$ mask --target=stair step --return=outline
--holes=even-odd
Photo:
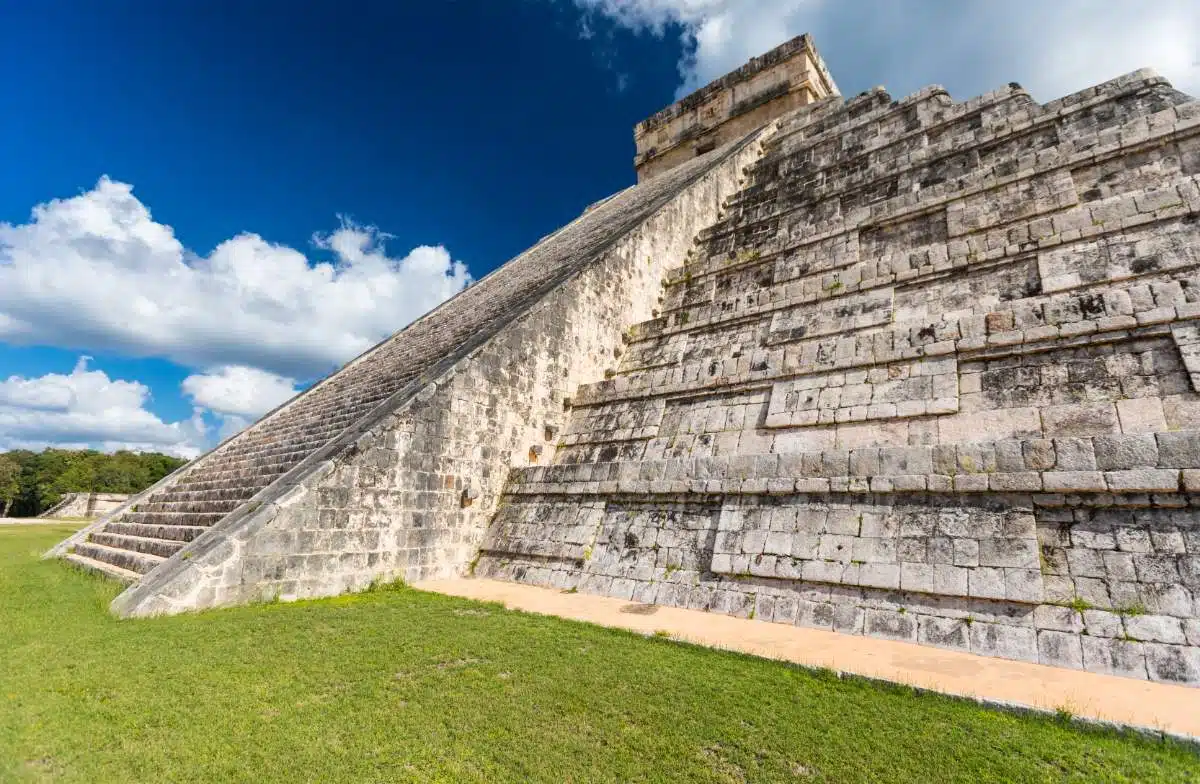
[[[272,473],[268,472],[238,479],[232,479],[227,477],[188,479],[182,480],[171,489],[185,492],[195,492],[199,491],[236,489],[249,491],[251,496],[285,473],[281,471]]]
[[[317,449],[300,450],[264,457],[247,458],[227,461],[223,460],[215,461],[200,469],[195,473],[208,476],[219,475],[237,475],[282,469],[286,469],[299,463]]]
[[[171,540],[111,533],[106,530],[90,534],[89,541],[109,547],[168,558],[184,547],[186,543],[178,540]]]
[[[161,491],[146,499],[147,503],[203,502],[208,501],[235,501],[239,503],[244,502],[256,491],[252,488],[224,487],[212,490],[191,491],[187,490],[178,490],[176,485],[166,490]]]
[[[293,466],[276,466],[267,468],[245,468],[239,471],[211,471],[197,472],[183,479],[172,489],[185,489],[189,491],[196,489],[219,489],[240,486],[262,486],[262,478],[279,476],[287,472]]]
[[[105,525],[104,532],[120,535],[186,542],[192,541],[209,529],[205,526],[161,525],[134,523],[120,520],[115,522],[110,522]]]
[[[314,422],[320,422],[319,429],[327,432],[343,430],[364,414],[356,410],[349,413],[336,416],[327,416],[321,413],[315,413],[304,417],[305,421],[291,422],[270,426],[255,433],[242,444],[235,445],[231,450],[238,451],[248,445],[255,443],[264,444],[273,444],[282,442],[294,437],[314,432],[319,428],[314,428]]]
[[[147,573],[164,561],[163,557],[150,554],[126,550],[89,541],[76,545],[74,553],[94,560],[103,562],[123,569],[141,574]]]
[[[214,463],[195,472],[196,479],[214,479],[231,478],[272,473],[283,473],[298,464],[315,450],[292,453],[286,457],[231,463]]]
[[[248,465],[259,465],[265,462],[275,462],[293,459],[297,460],[315,451],[328,442],[333,436],[320,435],[310,440],[291,443],[276,447],[268,445],[237,452],[223,453],[198,470],[211,470],[218,467],[224,468]]]
[[[121,516],[121,522],[134,523],[152,525],[200,527],[209,527],[225,517],[227,513],[206,513],[194,512],[188,513],[166,512],[128,512]]]
[[[71,553],[66,555],[64,559],[78,567],[91,572],[98,573],[126,584],[136,583],[142,576],[138,573],[101,561],[96,560],[76,553]]]
[[[227,514],[245,501],[238,499],[215,500],[201,501],[164,501],[152,496],[147,502],[139,502],[132,511],[140,512],[215,513],[219,512]]]

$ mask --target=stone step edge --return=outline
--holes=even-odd
[[[1200,429],[1142,433],[988,441],[908,446],[876,446],[816,451],[650,461],[564,464],[513,468],[506,491],[511,494],[707,493],[955,492],[1122,493],[1200,493]]]
[[[726,478],[731,474],[741,478],[826,478],[830,476],[853,476],[929,474],[940,475],[975,475],[995,473],[1119,471],[1133,469],[1200,469],[1200,429],[1025,438],[1011,438],[914,445],[875,445],[814,450],[635,461],[617,461],[520,467],[512,469],[512,481],[550,482],[571,479],[570,474],[595,470],[598,465],[611,472],[616,465],[619,476],[605,476],[600,479],[672,479],[691,478],[697,470],[704,473],[699,478]],[[889,462],[906,467],[928,465],[928,470],[879,470],[876,466],[887,466]]]
[[[129,554],[135,556],[139,559],[146,559],[148,563],[156,566],[167,559],[164,557],[149,553],[111,546],[88,540],[77,546],[90,548],[106,554]]]
[[[855,209],[866,209],[870,216],[864,220],[845,220],[841,226],[808,235],[807,243],[814,243],[843,234],[865,222],[881,225],[894,222],[911,213],[920,213],[932,208],[1008,186],[1032,177],[1046,175],[1058,170],[1092,164],[1167,142],[1181,140],[1200,132],[1200,114],[1144,133],[1130,134],[1128,140],[1120,133],[1127,126],[1116,126],[1096,135],[1097,146],[1068,151],[1062,149],[1062,145],[1032,155],[1035,161],[1032,168],[1019,170],[1014,174],[996,177],[979,176],[982,181],[953,192],[944,192],[944,186],[927,189],[923,198],[921,193],[898,195],[882,203],[897,202],[886,209],[881,208],[878,217],[872,213],[878,204]],[[790,208],[752,218],[746,222],[722,226],[729,218],[724,218],[700,234],[700,242],[708,242],[729,237],[740,231],[752,230],[755,225],[784,220],[795,209]],[[1148,125],[1144,117],[1126,125]],[[1042,156],[1047,161],[1040,165],[1035,160]],[[1099,139],[1106,134],[1109,138]]]
[[[186,545],[211,528],[207,526],[195,526],[125,522],[119,519],[114,519],[105,525],[105,527],[92,533],[102,533],[122,536],[161,540]],[[144,536],[137,534],[126,533],[120,530],[113,530],[111,526],[138,526],[165,529],[172,529],[181,533],[193,533],[192,539],[164,539],[160,536],[156,537]]]
[[[239,498],[214,500],[164,500],[156,498],[136,505],[132,511],[151,512],[155,511],[174,512],[194,512],[205,513],[228,512],[248,500]],[[196,508],[184,509],[185,506],[195,507],[210,506],[223,507],[227,508]],[[167,507],[161,509],[149,507]]]
[[[818,296],[801,293],[747,306],[742,309],[691,318],[679,323],[678,314],[716,306],[721,301],[713,299],[663,310],[657,317],[632,325],[627,332],[629,345],[660,340],[674,336],[731,327],[746,321],[770,317],[780,312],[805,307],[816,308],[845,298],[865,296],[901,286],[918,286],[937,281],[946,276],[1024,260],[1044,248],[1042,242],[1071,235],[1071,239],[1045,246],[1086,241],[1181,218],[1200,212],[1200,201],[1184,201],[1175,206],[1138,214],[1110,223],[1094,224],[1029,241],[1038,247],[1023,250],[1021,244],[998,247],[973,256],[970,252],[949,256],[943,261],[915,270],[906,275],[891,274],[844,284],[832,289],[821,288]],[[840,266],[799,277],[775,281],[762,291],[783,289],[832,276],[834,280],[844,271],[861,263],[855,258]],[[1051,298],[1073,293],[1083,297],[1091,289],[1122,282],[1131,278],[1113,278],[1047,289],[1029,299]],[[1161,271],[1170,272],[1194,269],[1195,265],[1183,264]],[[1200,186],[1200,178],[1191,177],[1195,185]],[[777,341],[777,345],[796,341]]]
[[[188,516],[206,516],[218,515],[223,516],[229,514],[229,511],[211,512],[199,512],[195,511],[191,512],[171,511],[153,512],[131,509],[122,514],[156,514],[171,518],[176,518]]]
[[[523,483],[510,486],[506,492],[512,495],[672,495],[698,494],[751,495],[906,493],[1047,493],[1061,495],[1118,494],[1150,494],[1163,495],[1200,493],[1200,469],[1145,469],[1101,472],[1024,472],[950,475],[928,474],[873,476],[837,476],[817,478],[630,480],[619,480],[555,483]],[[1175,507],[1177,503],[1162,504]]]
[[[141,579],[141,575],[135,572],[81,555],[72,552],[62,556],[64,560],[85,571],[98,574],[118,581],[128,585],[136,583]]]
[[[1132,316],[1082,320],[1061,325],[993,332],[984,335],[954,338],[895,349],[884,355],[865,356],[856,351],[843,360],[805,370],[753,370],[746,376],[716,376],[704,382],[670,382],[657,385],[653,384],[653,371],[641,375],[637,369],[618,373],[610,379],[579,384],[571,401],[574,408],[595,407],[625,401],[660,397],[691,396],[742,391],[741,386],[768,384],[886,364],[955,356],[964,361],[999,358],[994,352],[1026,352],[1038,347],[1054,350],[1091,344],[1097,341],[1112,342],[1143,336],[1142,332],[1166,325],[1173,327],[1191,326],[1200,314],[1199,302],[1141,311]],[[845,340],[835,334],[814,339],[813,343]],[[894,336],[910,333],[911,329],[873,333]],[[786,344],[776,344],[763,351],[787,351]],[[681,363],[673,366],[681,372],[688,366]],[[849,339],[856,340],[859,335],[855,332]]]
[[[92,533],[89,538],[88,543],[94,545],[99,545],[115,549],[120,549],[147,555],[156,555],[155,553],[138,550],[133,548],[97,542],[94,537],[99,536],[113,537],[124,540],[135,540],[182,548],[191,542],[175,539],[165,539],[154,537],[123,533],[118,531],[100,530]]]
[[[669,271],[664,285],[668,287],[694,282],[698,279],[772,263],[779,257],[809,246],[817,246],[840,237],[852,235],[865,229],[900,223],[917,216],[938,211],[959,200],[959,195],[951,198],[915,202],[913,206],[881,218],[870,217],[864,221],[854,222],[845,221],[833,229],[805,236],[803,240],[764,251],[740,261],[719,260],[707,254],[703,261],[687,262]],[[977,259],[981,261],[1013,254],[1014,250],[1009,248],[1010,242],[994,248],[972,249]],[[988,227],[972,233],[949,239],[960,239],[969,243],[969,239],[995,231],[1007,232],[1006,225]],[[1056,235],[1048,235],[1029,242],[1038,242],[1036,249],[1045,249],[1062,244],[1063,240],[1055,240]],[[1095,236],[1119,229],[1085,225],[1081,230],[1081,237]],[[846,265],[814,270],[814,273],[832,273]],[[1116,194],[1108,199],[1116,199],[1127,195],[1132,197],[1135,192]],[[1051,168],[1044,172],[1036,172],[1026,176],[1031,177],[1051,173]],[[1180,181],[1194,179],[1195,175],[1176,178]],[[783,284],[798,278],[776,281]],[[970,193],[960,198],[969,198]],[[1196,130],[1200,133],[1200,122]]]
[[[962,153],[964,140],[968,137],[972,148],[984,148],[1030,135],[1057,125],[1062,116],[1043,115],[1032,121],[998,129],[982,135],[965,133],[875,164],[864,171],[868,172],[883,167],[887,173],[856,182],[837,182],[832,186],[840,192],[851,192],[870,188],[896,175],[902,175],[943,161]],[[1200,113],[1200,108],[1186,103],[1131,119],[1127,122],[1080,138],[1097,139],[1102,146],[1087,149],[1102,155],[1108,151],[1174,133],[1185,132]],[[824,172],[834,171],[854,161],[904,142],[899,140],[882,144],[845,157],[839,155],[833,163],[803,171],[806,176],[815,176]],[[769,165],[804,154],[805,148],[801,147],[788,152],[776,151],[762,160]],[[742,189],[724,204],[727,210],[737,209],[744,204],[737,199],[747,189]],[[1019,154],[1010,159],[1019,162],[1022,157],[1037,159],[1039,151]],[[906,135],[914,137],[928,132],[930,128],[924,128]],[[1064,150],[1064,146],[1073,143],[1060,141],[1052,150]],[[1111,138],[1101,139],[1105,134]],[[715,233],[706,237],[721,235]]]
[[[1034,103],[1017,111],[1029,114],[1024,120],[1010,122],[1005,114],[1005,122],[993,126],[986,135],[987,143],[1011,134],[1017,134],[1055,123],[1063,118],[1119,99],[1151,86],[1170,84],[1162,76],[1145,76],[1132,80],[1132,73],[1045,104]],[[864,150],[862,154],[868,154],[911,139],[919,134],[950,127],[962,122],[974,112],[997,107],[1023,97],[1033,99],[1026,90],[1008,85],[964,101],[949,103],[942,118],[922,125],[919,129],[884,139],[881,143]],[[931,85],[884,107],[871,111],[859,118],[850,119],[804,137],[788,151],[794,153],[836,137],[851,134],[894,113],[929,100],[938,93],[951,97],[942,86]],[[790,128],[781,128],[770,141],[767,156],[782,152],[782,146],[811,127],[810,122]],[[1086,93],[1103,86],[1110,89],[1095,92],[1086,99],[1064,104],[1065,99]]]

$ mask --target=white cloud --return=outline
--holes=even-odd
[[[185,366],[205,369],[244,365],[299,379],[321,375],[361,352],[460,290],[470,279],[467,269],[442,247],[419,246],[400,258],[388,256],[384,243],[388,235],[347,221],[331,234],[314,237],[316,246],[333,258],[313,265],[301,251],[271,243],[256,234],[241,234],[222,243],[205,258],[191,253],[178,241],[171,227],[154,221],[149,210],[132,194],[132,186],[103,177],[93,189],[72,198],[51,201],[34,208],[30,221],[19,225],[0,223],[0,341],[165,357]]]
[[[255,368],[243,366],[223,366],[209,373],[188,376],[181,384],[183,392],[191,398],[195,404],[220,414],[254,418],[260,417],[295,395],[298,391],[295,380]]]
[[[677,97],[690,92],[797,34],[812,33],[836,80],[849,94],[882,83],[898,98],[928,84],[944,84],[961,100],[1017,80],[1043,103],[1142,67],[1153,67],[1181,90],[1200,97],[1200,3],[1190,0],[1054,0],[1011,0],[1003,3],[974,0],[932,0],[920,3],[868,0],[575,0],[590,22],[596,14],[628,29],[660,36],[679,35],[684,46]]]
[[[215,414],[221,423],[217,438],[222,442],[300,392],[294,379],[247,366],[223,366],[206,373],[190,375],[181,384],[182,392],[192,400],[194,404]]]
[[[173,423],[165,422],[144,407],[150,398],[150,389],[140,382],[110,379],[105,372],[88,368],[89,357],[80,357],[70,374],[51,374],[29,378],[14,375],[0,382],[0,451],[23,448],[39,450],[47,446],[67,448],[92,448],[108,451],[123,449],[164,452],[190,458],[204,450],[206,426],[198,409],[191,419]]]
[[[70,375],[51,374],[37,378],[13,377],[0,384],[0,448],[35,448],[47,444],[163,450],[192,457],[206,445],[205,416],[216,418],[221,441],[297,393],[297,380],[323,376],[461,290],[471,278],[464,263],[454,261],[443,246],[418,246],[401,258],[387,255],[388,234],[344,220],[332,233],[313,236],[314,250],[328,260],[310,260],[304,253],[248,233],[228,239],[203,258],[187,250],[169,226],[156,222],[129,185],[104,177],[88,192],[36,206],[25,224],[0,223],[0,341],[165,358],[198,371],[185,379],[180,390],[196,407],[192,420],[166,424],[145,408],[151,390],[137,381],[110,380],[102,371],[87,369],[85,357]]]

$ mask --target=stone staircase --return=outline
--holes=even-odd
[[[77,565],[134,584],[318,451],[405,390],[410,395],[490,337],[591,262],[598,253],[643,221],[721,160],[750,142],[751,136],[592,205],[574,221],[540,240],[537,244],[267,416],[257,424],[208,453],[84,533],[78,534],[51,552]]]
[[[385,373],[377,368],[324,384],[259,427],[234,440],[169,487],[147,495],[95,531],[66,556],[67,561],[130,583],[146,574],[349,427],[411,379],[408,373]]]

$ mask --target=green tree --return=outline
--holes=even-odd
[[[19,462],[6,454],[0,454],[0,518],[7,516],[8,511],[20,492],[20,484],[21,466]]]
[[[17,488],[7,511],[14,516],[35,516],[59,502],[66,492],[103,492],[132,494],[141,492],[188,461],[157,453],[139,453],[120,451],[110,455],[92,450],[47,449],[39,453],[23,450],[0,454],[0,458],[17,465]]]

